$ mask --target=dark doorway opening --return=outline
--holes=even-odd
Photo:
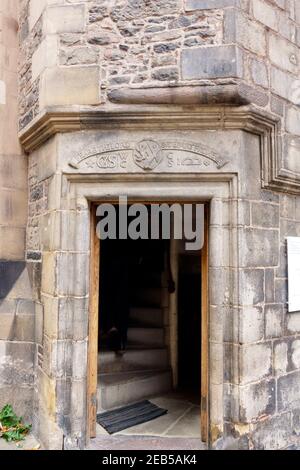
[[[200,405],[201,387],[201,257],[200,253],[196,254],[192,254],[184,253],[179,256],[178,296],[178,385],[179,389],[184,391],[198,399]]]
[[[172,408],[175,417],[177,405],[188,411],[190,406],[191,435],[200,437],[201,364],[201,252],[190,252],[185,250],[184,240],[142,239],[133,240],[129,238],[101,240],[100,244],[98,366],[98,384],[97,391],[98,413],[120,407],[146,399],[158,400],[157,404]],[[183,411],[182,424],[183,430],[185,420]],[[177,359],[172,356],[175,347]],[[115,206],[118,214],[119,207]]]

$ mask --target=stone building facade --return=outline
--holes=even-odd
[[[55,449],[84,447],[88,440],[87,411],[91,242],[90,237],[91,203],[126,194],[132,199],[199,200],[209,204],[209,391],[208,409],[209,446],[223,448],[233,439],[236,447],[248,449],[282,449],[296,442],[300,432],[300,312],[288,313],[286,236],[300,236],[300,4],[295,0],[0,0],[1,29],[0,42],[0,126],[2,138],[0,144],[0,234],[0,405],[6,403],[9,396],[17,410],[33,422],[34,431],[46,448]],[[140,141],[154,141],[161,147],[161,163],[150,170],[135,164],[134,153]],[[183,163],[186,155],[197,155],[194,165]]]

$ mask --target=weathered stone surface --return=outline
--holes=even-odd
[[[241,250],[240,254],[241,258],[241,266],[249,267],[264,266],[278,266],[278,250],[279,236],[278,231],[257,229],[249,228],[251,229],[245,229],[241,234]]]
[[[237,77],[241,77],[243,73],[242,53],[240,49],[234,46],[223,46],[221,47],[198,48],[190,50],[188,49],[182,51],[182,77],[187,80],[198,79],[216,78]]]
[[[242,305],[247,305],[252,306],[263,302],[264,298],[264,269],[253,270],[255,269],[251,269],[247,270],[240,270],[240,299],[239,303]]]
[[[277,450],[285,447],[289,441],[291,425],[291,413],[286,413],[281,415],[275,416],[267,420],[265,420],[260,423],[255,425],[252,437],[255,448],[262,450],[266,449],[273,450]]]
[[[165,66],[165,68],[161,68],[156,70],[152,73],[152,78],[156,80],[163,81],[177,81],[179,77],[177,68],[171,67],[166,68]]]
[[[58,41],[56,36],[52,35],[48,35],[41,43],[34,53],[32,57],[32,81],[36,80],[38,76],[42,73],[44,69],[48,67],[52,67],[56,65],[58,60]]]
[[[275,67],[271,67],[271,89],[275,94],[288,100],[297,105],[299,102],[298,94],[292,91],[295,89],[295,78],[289,74]]]
[[[265,302],[268,303],[273,303],[275,298],[275,294],[274,290],[275,286],[274,281],[274,270],[272,269],[265,269]]]
[[[186,0],[186,10],[189,11],[198,10],[196,9],[202,10],[220,8],[231,6],[236,6],[237,3],[236,0]]]
[[[300,113],[299,109],[295,108],[289,108],[287,109],[286,120],[286,127],[287,131],[295,135],[300,136]]]
[[[275,395],[276,391],[275,380],[271,379],[273,380],[267,381],[263,381],[256,384],[253,384],[241,387],[240,396],[240,416],[241,422],[246,423],[259,419],[260,417],[273,414],[275,410]]]
[[[253,81],[258,85],[263,87],[268,88],[269,84],[268,71],[266,64],[264,62],[253,59],[251,62],[251,73]]]
[[[90,232],[89,201],[114,196],[119,188],[127,188],[127,171],[135,198],[151,187],[152,194],[167,198],[165,179],[173,197],[186,196],[205,189],[201,197],[211,201],[209,253],[210,370],[209,411],[212,441],[220,448],[281,448],[287,445],[293,429],[299,433],[299,415],[300,326],[299,313],[287,314],[287,290],[286,235],[300,236],[300,205],[296,196],[288,194],[287,180],[295,186],[300,173],[298,116],[299,34],[298,2],[254,0],[166,0],[70,1],[20,0],[20,74],[5,74],[17,58],[16,21],[1,21],[1,26],[10,25],[0,38],[0,69],[2,64],[0,96],[5,118],[10,123],[13,109],[16,128],[16,82],[20,84],[20,126],[28,126],[25,135],[34,129],[29,124],[45,112],[45,107],[60,106],[73,133],[54,138],[31,154],[28,161],[29,198],[26,257],[29,266],[12,283],[10,276],[0,284],[1,355],[0,392],[12,393],[14,379],[21,405],[22,386],[32,390],[35,378],[34,425],[45,447],[58,449],[65,448],[77,448],[85,444]],[[0,237],[11,242],[0,244],[0,259],[24,260],[25,227],[27,210],[25,158],[17,172],[15,162],[20,152],[16,129],[12,134],[10,126],[5,128],[0,145]],[[144,139],[157,139],[159,147],[166,140],[173,142],[152,176],[137,165],[132,157],[137,144]],[[185,150],[176,151],[179,163],[170,157],[182,140],[211,147],[223,157],[224,167],[211,163],[199,153],[184,167],[179,164],[186,155]],[[128,142],[131,148],[127,167],[105,168],[98,156],[103,147]],[[277,123],[279,133],[283,135],[283,152],[274,145],[270,154],[262,155],[276,140],[276,129],[269,139],[259,134]],[[281,167],[279,191],[261,189]],[[91,149],[91,158],[82,161],[77,169],[68,163],[86,149]],[[21,202],[17,211],[12,198],[4,196],[17,185]],[[49,134],[60,127],[61,121],[58,115],[51,122]],[[126,111],[136,109],[140,113],[127,120]],[[2,38],[15,51],[2,50]],[[157,109],[165,113],[163,121],[157,121]],[[124,158],[123,151],[117,148],[112,155]],[[21,343],[24,350],[13,350],[14,343]],[[242,105],[237,115],[227,111]],[[111,125],[115,111],[121,119]],[[188,187],[181,184],[187,177],[192,179]],[[26,413],[28,399],[25,390],[24,407]],[[76,111],[75,121],[67,108]],[[89,130],[97,121],[100,128]],[[189,113],[196,110],[193,123]],[[30,297],[37,300],[35,309]],[[271,120],[269,110],[276,114]]]
[[[241,14],[238,14],[236,18],[236,36],[235,36],[238,43],[242,45],[245,48],[260,56],[265,56],[267,47],[266,37],[266,33],[264,27]]]
[[[267,4],[263,1],[259,0],[253,0],[253,14],[256,19],[268,27],[272,29],[277,30],[278,28],[278,18],[277,11],[272,6]]]
[[[81,67],[75,66],[71,68],[56,67],[46,70],[42,78],[40,88],[40,98],[42,106],[76,104],[82,104],[91,105],[100,103],[99,86],[99,71],[97,66]],[[82,83],[84,83],[85,87],[82,87]]]
[[[266,338],[272,338],[281,336],[283,332],[283,309],[281,304],[275,304],[271,305],[265,305],[265,332]]]
[[[272,228],[279,228],[279,209],[278,205],[269,204],[263,203],[252,203],[251,210],[252,208],[252,225],[257,226]]]
[[[240,314],[240,331],[239,338],[240,342],[244,344],[259,341],[263,339],[264,333],[264,320],[263,309],[260,307],[242,307]]]
[[[286,318],[287,326],[287,330],[289,334],[291,334],[300,333],[300,312],[293,312],[295,313],[287,314]]]
[[[43,28],[45,34],[68,33],[81,32],[85,32],[85,6],[82,4],[78,4],[76,5],[61,5],[48,7],[45,15]]]
[[[272,347],[270,342],[265,342],[265,343],[249,345],[243,346],[240,351],[240,364],[241,368],[240,373],[240,379],[242,384],[257,381],[266,377],[270,375],[272,371]],[[265,359],[262,361],[262,357]]]
[[[278,411],[280,412],[294,408],[299,406],[300,400],[300,371],[296,371],[284,376],[280,377],[277,382],[277,389]]]
[[[16,283],[25,269],[25,262],[11,262],[0,262],[0,276],[1,280],[0,289],[0,299],[4,299],[9,296],[10,293],[15,286]]]
[[[0,365],[0,381],[2,386],[10,386],[17,387],[25,385],[31,386],[33,384],[34,376],[34,356],[35,346],[33,343],[19,342],[10,342],[0,341],[1,364]]]
[[[270,57],[272,62],[280,68],[295,74],[296,76],[299,72],[299,65],[300,57],[299,48],[291,44],[290,42],[275,35],[271,34],[269,37],[269,51]]]

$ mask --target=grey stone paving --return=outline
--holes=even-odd
[[[97,427],[97,437],[91,441],[90,450],[205,450],[206,446],[201,442],[200,425],[200,408],[191,400],[185,398],[175,393],[151,399],[153,403],[168,410],[168,414],[146,423],[138,425],[111,436],[99,424]]]

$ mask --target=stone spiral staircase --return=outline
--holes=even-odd
[[[165,345],[163,321],[163,311],[161,307],[161,273],[144,271],[138,273],[132,288],[128,335],[128,345],[126,351],[117,353],[110,351],[100,351],[98,358],[98,410],[107,410],[133,403],[146,398],[169,391],[172,387],[172,377],[169,362],[168,351]]]

